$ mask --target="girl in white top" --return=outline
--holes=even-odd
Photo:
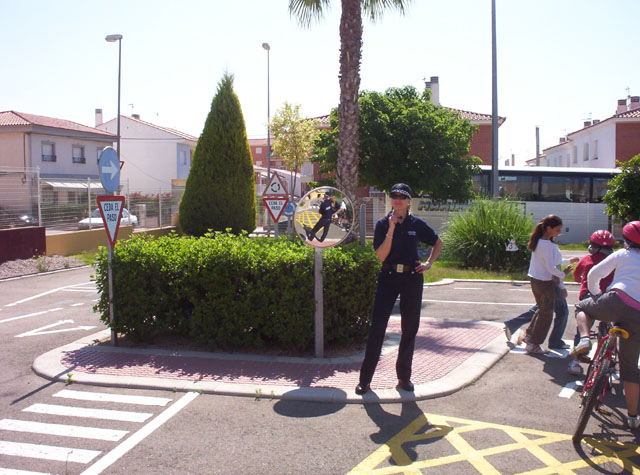
[[[589,291],[595,296],[583,300],[576,304],[576,319],[581,338],[573,353],[584,353],[590,350],[591,344],[589,333],[594,319],[614,323],[628,331],[630,337],[619,340],[620,378],[623,382],[628,413],[627,422],[631,430],[640,427],[640,418],[638,414],[638,401],[640,397],[640,371],[637,366],[640,353],[640,221],[634,221],[625,225],[622,230],[626,248],[616,251],[590,270],[587,279]],[[611,273],[615,271],[613,281],[606,291],[600,294],[599,281]]]
[[[567,267],[564,272],[555,267],[563,262],[559,248],[552,240],[562,232],[562,221],[557,215],[548,215],[537,224],[530,236],[528,247],[532,252],[528,275],[530,276],[531,286],[538,308],[529,326],[526,330],[525,342],[527,343],[526,350],[528,354],[546,354],[546,352],[540,345],[545,340],[552,321],[555,297],[554,278],[560,283],[570,271],[572,267]],[[578,258],[572,258],[570,262],[577,262]]]

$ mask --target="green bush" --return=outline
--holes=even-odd
[[[444,243],[443,252],[443,258],[461,263],[466,267],[480,268],[488,270],[498,270],[515,271],[527,268],[530,258],[530,252],[527,248],[530,233],[534,226],[532,219],[525,212],[519,204],[505,200],[494,200],[478,199],[471,204],[466,210],[452,215],[445,227],[442,237]],[[505,250],[512,238],[519,249],[515,252]]]
[[[250,238],[245,234],[215,233],[199,238],[172,235],[158,238],[136,235],[126,242],[118,242],[113,254],[115,325],[109,325],[107,258],[106,249],[102,248],[97,258],[97,285],[102,297],[95,308],[101,315],[101,320],[121,334],[148,341],[158,334],[172,333],[190,338],[213,349],[267,348],[303,352],[314,347],[314,251],[297,240],[257,238]],[[358,246],[345,246],[324,251],[324,280],[325,346],[356,341],[366,336],[379,264],[372,249]]]

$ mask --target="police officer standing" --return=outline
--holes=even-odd
[[[324,242],[330,227],[332,215],[340,209],[340,205],[337,204],[334,196],[329,192],[324,193],[324,199],[319,208],[320,218],[310,232],[306,228],[307,237],[310,242],[315,238],[318,242]],[[316,233],[322,228],[324,228],[321,238],[316,237]]]
[[[416,336],[419,328],[423,285],[423,272],[429,269],[440,253],[443,244],[437,233],[421,219],[409,214],[412,192],[408,185],[400,183],[393,185],[390,194],[393,211],[376,222],[373,245],[377,256],[383,263],[377,282],[374,304],[364,360],[361,367],[359,383],[355,390],[356,394],[362,395],[369,391],[371,382],[379,359],[389,318],[398,295],[400,296],[400,305],[402,334],[397,356],[396,369],[398,380],[398,387],[407,391],[414,391],[414,386],[411,380],[412,362]],[[423,264],[418,255],[418,241],[434,247],[427,262]]]

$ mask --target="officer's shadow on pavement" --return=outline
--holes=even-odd
[[[429,425],[426,416],[418,406],[416,401],[409,401],[401,404],[401,413],[397,415],[385,410],[385,406],[380,404],[370,403],[364,405],[366,411],[371,420],[375,422],[379,429],[377,433],[373,433],[369,436],[373,442],[377,444],[386,444],[396,435],[420,417],[424,419],[424,424],[419,425],[422,430]],[[388,446],[391,452],[391,458],[390,463],[397,465],[405,465],[408,460],[410,464],[417,460],[416,445],[428,443],[426,440],[411,440],[401,444],[389,444]],[[399,407],[395,404],[387,407],[395,408]],[[438,439],[431,439],[432,442]]]

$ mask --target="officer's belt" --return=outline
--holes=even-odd
[[[415,270],[415,267],[411,265],[395,264],[383,264],[382,269],[388,271],[390,271],[398,273],[405,273],[410,272]]]

